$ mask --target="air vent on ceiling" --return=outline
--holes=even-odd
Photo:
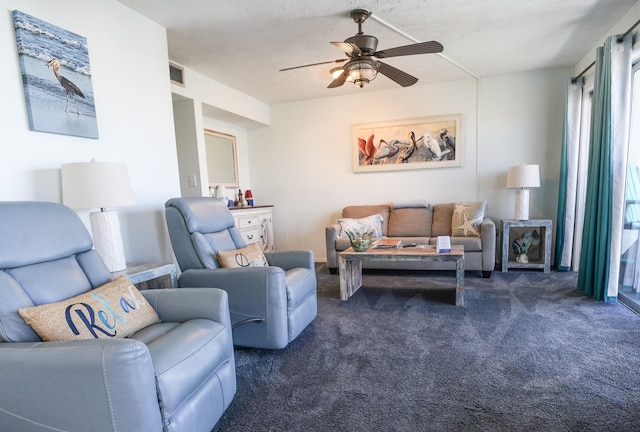
[[[176,64],[169,62],[170,81],[173,83],[184,87],[184,68]]]

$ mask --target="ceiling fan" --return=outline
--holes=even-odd
[[[443,51],[443,45],[436,41],[418,43],[377,51],[378,38],[364,34],[362,30],[362,24],[371,16],[371,12],[363,9],[355,9],[349,15],[358,25],[358,33],[342,42],[330,42],[345,52],[347,58],[281,69],[282,71],[333,63],[345,63],[342,65],[334,68],[330,71],[334,79],[327,87],[332,88],[341,86],[348,81],[362,88],[372,80],[380,73],[386,76],[403,87],[411,86],[417,82],[418,78],[376,59],[421,54],[438,53]]]

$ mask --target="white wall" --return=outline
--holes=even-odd
[[[335,222],[343,207],[351,204],[382,203],[422,198],[434,203],[487,199],[491,216],[498,224],[500,219],[513,217],[515,194],[505,189],[507,167],[525,162],[541,164],[542,187],[532,192],[532,217],[556,218],[558,162],[562,132],[564,81],[569,72],[565,70],[550,70],[481,79],[479,83],[472,79],[355,95],[334,97],[272,106],[271,126],[249,131],[252,188],[257,202],[274,204],[276,249],[308,248],[313,250],[318,261],[326,259],[324,228],[329,223]],[[352,173],[351,124],[446,114],[461,113],[463,117],[463,167],[366,173]]]
[[[249,149],[246,129],[268,125],[270,121],[270,110],[268,105],[250,96],[207,78],[188,68],[184,68],[184,86],[172,84],[172,91],[182,106],[181,115],[192,108],[193,118],[189,119],[187,114],[176,118],[177,130],[193,128],[196,133],[195,142],[187,137],[185,146],[196,146],[195,155],[199,161],[199,166],[194,167],[191,158],[195,152],[183,149],[179,158],[183,196],[205,196],[209,195],[205,145],[204,138],[204,128],[235,136],[236,140],[239,189],[251,189],[251,172],[249,164]],[[197,191],[188,185],[186,175],[196,175],[198,179]],[[227,188],[230,198],[238,191]]]
[[[0,82],[0,113],[2,136],[0,151],[0,200],[40,200],[61,202],[60,167],[63,163],[95,160],[124,162],[128,166],[137,205],[119,209],[127,262],[167,261],[172,258],[164,220],[164,203],[167,198],[179,195],[178,175],[169,79],[166,29],[113,0],[90,2],[79,0],[56,1],[44,0],[5,0],[0,9],[0,43],[3,56],[3,78]],[[29,131],[29,127],[11,14],[14,8],[85,37],[88,41],[99,133],[99,140]],[[80,213],[88,225],[88,214]]]
[[[565,68],[483,78],[480,84],[479,125],[480,147],[478,163],[480,167],[479,188],[484,199],[488,199],[490,216],[498,223],[502,218],[513,218],[515,210],[515,191],[505,189],[507,167],[523,164],[539,164],[541,187],[530,190],[530,218],[552,219],[554,223],[557,215],[558,183],[560,168],[566,80],[571,76],[571,69]]]

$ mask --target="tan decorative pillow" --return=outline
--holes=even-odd
[[[240,249],[229,251],[218,251],[217,253],[218,261],[221,267],[227,268],[248,267],[256,267],[269,266],[265,256],[257,243],[254,243],[250,245]]]
[[[432,232],[432,209],[428,207],[420,208],[395,208],[390,210],[388,233],[388,237],[430,237]]]
[[[431,235],[435,237],[438,236],[452,236],[451,226],[454,209],[454,203],[448,203],[444,204],[433,204],[432,231]]]
[[[62,341],[86,339],[95,339],[116,337],[121,338],[127,337],[139,330],[160,321],[158,315],[132,283],[124,275],[119,278],[90,291],[63,301],[32,307],[21,308],[17,311],[23,319],[40,337],[44,341]]]
[[[486,204],[486,200],[481,202],[465,203],[455,203],[452,219],[452,236],[465,237],[480,237],[481,233],[481,225],[484,218]]]

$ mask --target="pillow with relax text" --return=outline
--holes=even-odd
[[[243,248],[230,251],[218,251],[217,253],[218,261],[221,267],[226,268],[249,267],[263,267],[269,265],[261,249],[257,243],[253,243]]]
[[[378,238],[382,238],[382,223],[383,219],[380,213],[362,218],[342,218],[338,219],[341,229],[339,236],[342,237],[347,237],[346,232],[354,233],[363,233],[374,232],[373,237]]]
[[[44,341],[62,341],[86,339],[119,338],[127,337],[139,330],[160,321],[156,312],[126,276],[121,277],[92,290],[74,297],[59,302],[31,307],[20,308],[18,312],[23,319],[40,337]]]
[[[484,218],[486,205],[486,201],[480,201],[482,202],[462,203],[456,203],[454,206],[454,210],[452,218],[452,236],[463,237],[481,237],[481,225]]]

